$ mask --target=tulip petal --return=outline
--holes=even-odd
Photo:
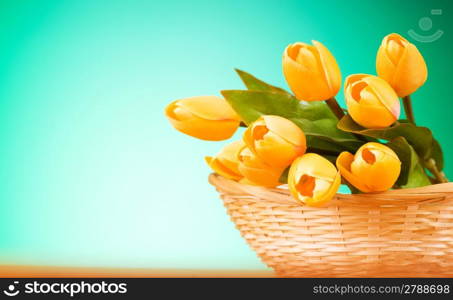
[[[170,104],[167,108],[166,113],[167,118],[174,128],[181,132],[196,138],[203,139],[201,140],[217,141],[224,140],[230,138],[234,134],[237,129],[239,125],[239,121],[231,120],[214,121],[202,119],[195,116],[191,118],[180,120],[174,117],[174,113],[171,111],[172,107]]]
[[[249,167],[243,164],[239,164],[239,169],[241,173],[247,180],[260,186],[269,187],[275,187],[282,184],[279,181],[279,179],[283,170],[277,170],[269,168],[257,168]]]
[[[247,146],[249,148],[253,151],[254,151],[254,139],[252,135],[253,126],[250,126],[244,131],[242,140]]]
[[[386,52],[388,57],[394,65],[398,65],[399,60],[402,55],[407,44],[406,40],[400,36],[396,34],[390,34],[386,39]]]
[[[341,153],[338,157],[336,161],[337,168],[338,168],[341,174],[348,182],[361,191],[367,193],[372,191],[367,185],[363,183],[362,179],[357,176],[351,172],[351,165],[354,160],[354,155],[346,151]]]
[[[264,139],[259,140],[255,141],[255,150],[258,156],[263,159],[265,163],[271,166],[276,167],[286,167],[297,157],[300,152],[295,151],[298,149],[294,145],[288,142],[279,136],[272,132],[269,132]]]
[[[348,99],[346,100],[347,104],[349,113],[355,122],[366,128],[385,128],[391,126],[396,120],[395,116],[383,106],[378,106],[362,105]]]
[[[194,97],[182,99],[176,101],[176,105],[184,108],[189,111],[193,114],[201,118],[209,120],[234,120],[238,121],[241,119],[239,117],[225,99],[215,96],[201,96],[197,97]]]
[[[381,192],[390,189],[394,184],[399,176],[401,163],[397,155],[388,147],[382,144],[371,142],[369,142],[358,149],[350,166],[350,170],[352,174],[361,180],[361,183],[367,187],[372,192]]]
[[[378,76],[384,79],[385,80],[393,87],[395,86],[394,77],[395,72],[396,70],[396,66],[390,59],[387,54],[385,46],[383,42],[378,51],[376,59],[376,68]]]
[[[229,139],[234,133],[238,129],[239,122],[235,121],[212,121],[199,119],[195,119],[195,121],[187,122],[177,122],[171,121],[174,127],[180,131],[191,136],[205,140],[214,141],[219,141]],[[186,129],[191,128],[188,130]]]
[[[369,142],[366,144],[366,148],[380,151],[394,158],[395,159],[399,160],[398,156],[397,155],[392,149],[385,145],[379,143],[373,142]]]
[[[331,201],[338,191],[339,188],[341,183],[341,176],[339,172],[338,171],[333,181],[329,181],[327,190],[323,190],[317,193],[315,193],[315,196],[310,199],[309,198],[306,202],[307,205],[314,207],[320,207]],[[321,180],[317,180],[317,184],[319,184],[318,182]]]
[[[406,47],[404,54],[402,56],[394,74],[394,79],[395,87],[394,85],[395,90],[400,97],[404,97],[411,94],[424,84],[427,78],[427,67],[422,55],[421,55],[419,51],[414,45],[409,43]]]
[[[296,157],[304,153],[306,149],[306,142],[305,135],[301,129],[289,120],[279,116],[266,115],[261,117],[249,126],[243,135],[243,139],[248,148],[260,158],[263,162],[269,166],[279,168],[287,167]]]
[[[364,78],[370,75],[366,74],[360,73],[358,74],[353,74],[348,76],[345,80],[344,86],[345,85],[347,87],[352,86],[355,82],[360,81]]]
[[[399,177],[401,165],[399,161],[393,159],[389,159],[387,155],[386,156],[373,165],[369,173],[368,185],[373,191],[378,192],[382,192],[391,189]]]
[[[377,102],[377,100],[375,101],[373,93],[370,98],[370,93],[366,91],[368,87],[367,83],[363,81],[358,81],[354,83],[353,83],[348,91],[351,95],[352,99],[361,104],[365,104],[363,103],[365,102],[369,104],[373,103],[374,105],[378,104],[373,102]]]
[[[299,52],[296,58],[296,62],[300,64],[301,66],[307,70],[314,70],[318,69],[318,55],[315,48],[313,46],[305,45],[299,49]]]
[[[293,163],[289,171],[288,178],[288,185],[291,193],[295,199],[310,206],[321,206],[332,199],[339,187],[340,183],[340,176],[335,166],[326,159],[318,154],[308,153],[296,159]]]
[[[239,126],[240,121],[233,114],[232,118],[224,118],[228,113],[228,108],[224,111],[221,104],[220,105],[221,111],[218,112],[218,117],[211,116],[211,119],[206,119],[200,116],[204,115],[207,116],[214,113],[211,102],[203,113],[203,108],[201,109],[202,113],[196,113],[194,112],[203,106],[195,100],[185,101],[188,99],[184,99],[174,101],[167,106],[165,110],[165,115],[174,128],[183,133],[203,140],[216,141],[228,139],[232,136]],[[222,101],[218,103],[226,103],[224,99],[216,97]],[[195,105],[188,105],[191,103],[198,103]],[[204,113],[209,112],[209,114]]]
[[[277,186],[281,184],[279,181],[280,177],[283,172],[284,168],[274,168],[267,165],[258,157],[245,145],[240,151],[238,156],[239,162],[239,166],[238,166],[240,173],[250,181],[257,185],[269,187],[273,187]]]
[[[363,74],[356,74],[348,77],[345,82],[345,93],[346,103],[348,107],[348,111],[354,121],[366,128],[384,128],[393,124],[399,116],[400,112],[400,104],[397,95],[389,84],[384,80],[375,76]]]
[[[245,146],[239,151],[238,158],[239,162],[244,164],[250,167],[258,168],[262,168],[266,167],[262,161],[253,153],[249,147]]]
[[[322,65],[322,69],[324,72],[325,79],[329,87],[332,94],[335,95],[337,94],[341,86],[341,72],[339,67],[334,57],[328,49],[321,43],[317,41],[311,41],[316,48],[319,54],[320,61]]]
[[[334,165],[329,161],[323,157],[322,157],[317,154],[312,153],[308,153],[296,159],[300,162],[297,163],[304,166],[296,169],[295,174],[296,177],[299,178],[304,174],[306,174],[320,179],[327,180],[331,180],[336,176],[337,171]]]
[[[369,76],[369,77],[362,79],[369,84],[369,88],[373,90],[379,100],[393,115],[398,120],[400,113],[400,105],[399,101],[398,96],[389,83],[382,79],[378,77],[374,76]]]
[[[390,189],[396,181],[400,173],[401,163],[397,155],[387,146],[377,143],[370,142],[362,146],[357,152],[351,165],[351,172],[363,180],[361,181],[374,192],[381,192]],[[366,159],[367,153],[372,153],[374,160],[370,162]]]
[[[361,81],[354,85],[353,89],[353,93],[358,93],[356,92],[360,91],[359,94],[360,99],[359,101],[361,106],[364,105],[375,106],[379,106],[383,105],[379,98],[374,91],[366,82],[362,81]]]
[[[300,53],[300,49],[309,46],[301,43],[296,43],[295,46],[291,45],[286,48],[283,57],[283,72],[287,82],[297,99],[301,100],[312,101],[326,100],[333,96],[326,81],[322,69],[321,71],[322,66],[320,61],[317,68],[307,68],[307,64],[302,64],[298,62],[304,59],[303,56],[305,52]],[[307,61],[312,61],[311,54],[306,57]],[[293,56],[297,50],[297,57]]]
[[[267,116],[262,117],[265,123],[267,128],[281,137],[291,144],[296,145],[302,147],[306,147],[306,138],[304,133],[299,127],[289,120],[285,118],[278,116]]]
[[[240,174],[239,170],[238,169],[238,155],[244,144],[242,140],[238,140],[231,143],[225,146],[219,153],[216,157],[216,159],[226,167],[236,174]]]
[[[300,49],[306,45],[306,44],[300,42],[296,42],[296,43],[290,45],[289,44],[285,50],[284,56],[285,55],[286,55],[293,60],[296,61],[299,53]]]
[[[205,157],[205,160],[214,172],[226,178],[234,180],[238,180],[242,178],[242,175],[231,170],[220,162],[218,159],[211,157]]]
[[[426,64],[422,56],[416,47],[400,35],[394,33],[385,37],[378,51],[376,62],[376,67],[378,75],[390,83],[399,97],[404,97],[416,91],[419,87],[423,85],[427,78],[427,69]]]

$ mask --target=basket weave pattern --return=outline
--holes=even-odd
[[[453,277],[453,183],[440,184],[414,189],[394,190],[377,194],[339,194],[324,208],[314,208],[297,203],[285,187],[271,189],[241,184],[212,173],[209,178],[210,183],[216,187],[232,220],[250,246],[267,265],[275,270],[278,276],[340,277]]]

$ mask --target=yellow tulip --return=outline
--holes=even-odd
[[[338,157],[336,163],[343,177],[356,188],[363,192],[381,192],[390,189],[395,183],[399,176],[401,168],[401,163],[395,152],[385,145],[372,142],[370,142],[360,147],[354,156],[348,152],[342,152]]]
[[[312,41],[314,46],[299,42],[289,45],[285,50],[283,56],[283,73],[290,88],[299,100],[313,101],[326,100],[335,96],[338,92],[341,86],[341,73],[338,65],[334,57],[324,45],[316,41]]]
[[[306,152],[306,138],[304,133],[299,127],[289,120],[279,116],[266,115],[261,117],[250,125],[244,133],[243,139],[252,152],[253,152],[266,164],[272,167],[279,168],[288,167],[295,158]]]
[[[243,177],[239,170],[239,163],[238,158],[239,152],[244,146],[243,140],[239,140],[231,143],[227,145],[214,157],[205,157],[206,162],[211,168],[215,172],[220,175],[229,179],[235,180],[239,180]]]
[[[279,179],[282,174],[284,170],[283,168],[273,168],[267,165],[259,158],[245,145],[240,151],[238,156],[239,164],[239,170],[241,174],[246,178],[240,181],[243,183],[262,186],[267,187],[274,187],[280,185]]]
[[[400,112],[400,103],[398,97],[392,87],[383,79],[375,76],[364,74],[351,75],[346,78],[344,92],[348,111],[354,121],[366,128],[384,128],[390,126],[399,118]]]
[[[233,135],[239,126],[240,122],[240,118],[226,101],[222,98],[214,96],[202,96],[198,97],[192,97],[174,101],[166,107],[165,113],[169,121],[177,130],[190,136],[204,140],[216,141],[228,139]]]
[[[289,189],[295,199],[310,206],[320,206],[326,203],[332,199],[338,190],[341,182],[341,178],[340,174],[332,163],[325,158],[317,154],[312,153],[308,153],[296,159],[292,164],[289,171],[288,180]]]
[[[427,67],[423,57],[415,46],[404,38],[396,33],[393,33],[386,36],[383,40],[377,54],[376,64],[377,74],[388,82],[395,90],[399,97],[404,97],[411,94],[424,84],[427,78]]]

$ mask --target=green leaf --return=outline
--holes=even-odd
[[[343,150],[354,151],[364,143],[356,139],[352,134],[341,131],[336,126],[338,121],[335,116],[323,101],[312,102],[298,101],[293,95],[277,92],[270,92],[243,90],[225,90],[220,92],[247,125],[258,119],[261,115],[276,115],[284,117],[292,121],[302,129],[307,136],[310,147],[314,144],[321,146],[323,150],[333,150],[338,152]]]
[[[290,166],[286,168],[281,175],[279,179],[279,182],[283,184],[287,184],[288,182],[288,178],[289,170],[291,166]]]
[[[354,137],[343,136],[339,134],[334,130],[331,129],[336,129],[336,118],[333,122],[329,119],[322,119],[315,121],[311,121],[306,119],[296,118],[288,118],[297,125],[302,129],[303,129],[307,137],[309,143],[312,147],[324,150],[336,150],[341,149],[355,152],[365,142],[352,138]]]
[[[278,115],[287,118],[293,118],[298,117],[299,105],[298,101],[289,94],[278,93],[258,91],[240,90],[225,90],[220,92],[239,115],[244,122],[248,125],[256,120],[263,115]]]
[[[437,168],[440,170],[438,171],[442,171],[444,167],[444,163],[443,152],[439,143],[436,139],[433,138],[433,142],[432,147],[431,157],[435,160]]]
[[[346,132],[354,133],[379,139],[391,140],[400,136],[404,137],[414,149],[420,157],[424,160],[428,159],[430,156],[433,143],[433,137],[431,131],[425,127],[416,126],[411,123],[403,121],[397,122],[389,127],[381,129],[368,129],[363,127],[358,124],[348,115],[345,115],[338,123],[338,128]]]
[[[406,185],[403,185],[402,188],[413,188],[426,186],[431,184],[431,182],[428,177],[424,171],[423,167],[418,163],[411,172]]]
[[[396,153],[399,158],[401,162],[401,170],[400,175],[396,183],[397,185],[402,186],[407,184],[409,176],[412,171],[415,167],[418,162],[418,158],[415,152],[404,137],[398,137],[386,144],[390,148]]]
[[[268,92],[275,92],[282,93],[290,95],[287,91],[278,87],[268,84],[265,82],[244,71],[237,69],[235,69],[235,70],[249,91],[250,90]]]
[[[431,184],[422,166],[419,161],[419,157],[413,148],[407,141],[404,137],[398,137],[386,144],[386,145],[396,152],[401,162],[401,170],[400,175],[396,183],[398,185],[405,188],[410,188],[423,186]]]

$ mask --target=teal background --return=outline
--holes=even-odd
[[[276,85],[286,87],[281,70],[281,53],[288,43],[315,39],[321,41],[335,54],[344,76],[353,73],[375,73],[374,58],[381,39],[388,33],[397,32],[406,36],[411,27],[421,33],[417,21],[438,7],[443,10],[443,16],[432,16],[434,30],[441,29],[445,32],[442,38],[432,43],[423,44],[412,40],[425,56],[429,70],[428,82],[413,95],[416,118],[419,124],[430,126],[445,149],[447,175],[453,176],[451,73],[453,69],[452,3],[448,1],[267,1],[88,1],[13,1],[0,1],[0,263],[168,268],[239,269],[261,269],[266,268],[248,247],[229,220],[216,192],[207,182],[209,171],[203,160],[204,156],[216,153],[224,143],[201,142],[173,130],[163,115],[164,106],[171,100],[197,95],[218,94],[219,90],[243,87],[232,69],[238,67]]]

